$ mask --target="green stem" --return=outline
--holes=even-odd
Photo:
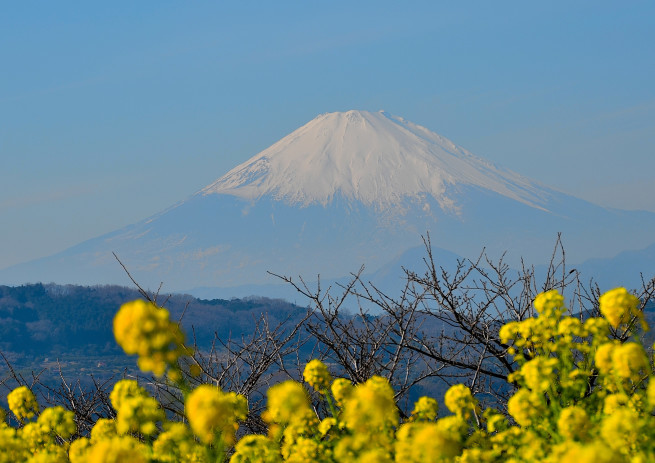
[[[335,406],[334,401],[334,400],[331,395],[332,394],[327,391],[326,391],[325,395],[330,411],[332,417],[337,418],[338,413]]]

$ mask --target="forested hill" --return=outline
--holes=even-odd
[[[137,290],[118,286],[82,286],[45,284],[33,284],[14,287],[0,285],[0,352],[12,358],[39,357],[47,356],[52,357],[73,354],[92,356],[115,355],[121,352],[115,343],[112,331],[112,320],[121,304],[142,297]],[[254,320],[265,312],[273,325],[282,320],[295,317],[305,313],[307,309],[279,300],[260,298],[203,300],[187,295],[160,295],[157,300],[170,310],[172,318],[178,320],[184,312],[182,323],[191,343],[194,335],[200,348],[209,348],[215,333],[224,340],[228,337],[238,338],[243,334],[252,332]]]

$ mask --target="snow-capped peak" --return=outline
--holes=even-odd
[[[542,208],[545,200],[542,189],[522,176],[499,168],[477,157],[428,129],[382,111],[376,113],[351,110],[320,115],[201,190],[201,194],[226,194],[252,200],[268,195],[291,204],[308,205],[314,203],[325,205],[339,195],[351,201],[356,200],[368,206],[384,208],[397,204],[404,199],[418,198],[428,195],[433,196],[444,209],[456,208],[455,198],[451,195],[450,186],[463,185],[480,187],[535,207]]]

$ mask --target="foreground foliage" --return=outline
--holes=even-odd
[[[563,297],[554,289],[540,294],[533,301],[536,316],[505,323],[497,333],[504,348],[513,358],[515,367],[507,379],[511,397],[497,409],[483,408],[465,384],[453,384],[444,396],[445,411],[440,418],[437,400],[422,396],[405,418],[398,409],[395,392],[387,379],[375,375],[355,385],[345,378],[332,378],[328,366],[317,359],[306,364],[302,382],[287,380],[268,388],[266,409],[261,415],[268,433],[241,435],[239,425],[250,413],[246,397],[210,384],[191,385],[190,379],[201,375],[201,365],[181,362],[191,354],[177,323],[170,321],[168,311],[149,302],[136,301],[123,305],[114,319],[114,335],[127,354],[137,354],[139,367],[163,378],[184,399],[184,410],[177,415],[161,396],[157,399],[134,379],[117,381],[109,398],[116,418],[97,420],[88,435],[79,435],[74,413],[60,406],[40,409],[32,390],[22,385],[6,397],[13,418],[0,411],[0,461],[61,462],[178,462],[228,461],[237,463],[256,462],[425,462],[440,461],[465,462],[642,462],[655,460],[655,386],[652,353],[648,353],[636,333],[649,329],[640,310],[640,300],[621,287],[603,294],[599,300],[601,317],[578,318],[567,315]]]

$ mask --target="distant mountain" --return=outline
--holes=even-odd
[[[63,369],[67,380],[88,379],[88,374],[93,374],[97,380],[114,375],[119,379],[125,370],[136,373],[135,357],[126,356],[115,340],[111,322],[122,303],[143,297],[134,289],[117,286],[97,286],[87,287],[70,285],[34,284],[14,287],[0,285],[0,353],[19,371],[23,371],[27,378],[31,378],[31,371],[40,372],[41,378],[59,384],[59,368]],[[217,335],[221,340],[238,339],[253,334],[255,320],[265,313],[272,327],[284,322],[293,327],[306,314],[306,309],[283,301],[266,298],[257,298],[222,300],[218,299],[206,300],[194,298],[188,295],[162,295],[158,301],[167,307],[173,320],[182,320],[182,327],[190,344],[196,343],[201,351],[208,352]],[[8,378],[3,372],[3,381]]]
[[[302,275],[310,281],[320,273],[323,279],[338,279],[366,265],[367,273],[376,271],[421,242],[420,235],[430,231],[434,246],[463,257],[476,257],[484,246],[492,257],[509,250],[509,261],[517,262],[521,255],[533,264],[547,261],[558,232],[562,232],[569,262],[576,263],[592,258],[607,258],[625,250],[650,246],[655,240],[655,213],[609,210],[557,191],[485,161],[427,129],[385,112],[352,111],[322,114],[187,199],[150,218],[50,256],[0,271],[0,283],[13,284],[38,281],[82,284],[105,283],[125,284],[130,283],[112,255],[114,251],[141,284],[153,288],[164,282],[167,291],[195,288],[259,287],[280,282],[266,271],[295,276]]]
[[[618,286],[624,286],[630,288],[637,289],[642,286],[642,276],[644,281],[648,281],[655,277],[655,244],[644,249],[624,251],[613,257],[601,259],[597,258],[588,260],[577,266],[577,269],[588,278],[592,277],[603,292]]]
[[[427,257],[425,246],[421,245],[408,249],[375,271],[369,271],[365,268],[360,277],[362,284],[372,285],[392,296],[397,295],[404,288],[406,281],[405,269],[415,272],[421,276],[426,270],[426,264],[423,259]],[[243,285],[225,288],[215,287],[197,287],[182,291],[196,297],[208,299],[219,298],[241,298],[258,295],[265,295],[270,298],[279,298],[299,304],[308,303],[292,285],[279,281],[261,285]],[[353,272],[338,278],[319,278],[319,275],[301,275],[304,283],[310,291],[316,291],[319,281],[322,291],[330,290],[333,295],[337,295],[353,278],[358,269],[353,269]],[[432,253],[435,265],[450,272],[454,271],[462,257],[443,249],[433,247]],[[302,284],[297,275],[289,275],[298,284]],[[373,313],[378,310],[373,306]]]
[[[232,195],[248,201],[258,201],[266,196],[299,208],[317,204],[326,206],[339,197],[349,204],[356,203],[382,211],[396,208],[407,199],[423,202],[429,196],[438,203],[441,209],[457,212],[458,204],[450,187],[459,185],[477,187],[537,208],[544,206],[550,193],[519,175],[499,168],[475,156],[444,138],[420,126],[384,112],[349,111],[345,113],[323,114],[231,171],[201,191],[202,195],[219,194]]]

